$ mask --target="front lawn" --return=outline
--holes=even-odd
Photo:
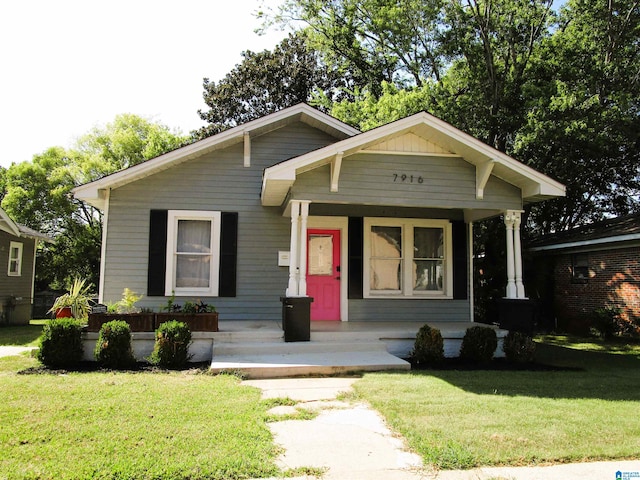
[[[117,373],[107,372],[53,374],[19,374],[15,373],[37,363],[27,356],[0,357],[0,479],[236,479],[273,476],[279,473],[274,461],[277,451],[266,423],[268,404],[261,401],[259,390],[240,386],[238,379],[231,376],[212,376],[195,372],[152,373],[148,372]]]
[[[548,371],[430,370],[406,373],[370,373],[354,385],[358,395],[367,400],[384,415],[390,424],[407,438],[411,447],[422,456],[425,462],[440,468],[467,468],[490,465],[522,465],[594,460],[639,458],[640,441],[640,345],[602,342],[564,337],[543,337],[536,356],[539,362],[568,368]]]
[[[41,334],[45,320],[32,320],[29,325],[24,325],[0,326],[0,346],[12,345],[15,346],[38,346],[38,340]]]

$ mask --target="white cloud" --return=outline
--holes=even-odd
[[[1,3],[0,11],[0,132],[2,139],[0,165],[5,166],[26,160],[54,145],[69,147],[75,139],[96,125],[104,125],[120,113],[132,113],[152,118],[185,133],[202,125],[196,110],[206,107],[202,99],[202,78],[219,80],[241,60],[240,53],[245,50],[271,49],[286,34],[274,31],[262,38],[253,32],[260,22],[251,14],[259,7],[258,0],[184,0],[180,2],[164,0],[56,0],[23,0]]]

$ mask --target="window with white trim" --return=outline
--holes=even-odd
[[[15,242],[11,241],[9,251],[8,274],[10,276],[21,276],[22,263],[23,253],[23,243],[19,242]]]
[[[364,223],[365,238],[364,243],[364,293],[365,297],[406,298],[451,298],[453,293],[452,242],[451,222],[444,220],[365,218]]]
[[[165,295],[191,295],[218,296],[220,230],[221,224],[221,213],[210,211],[169,210],[167,222],[167,245]]]

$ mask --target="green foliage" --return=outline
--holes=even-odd
[[[82,320],[87,318],[90,310],[89,301],[91,297],[90,293],[91,285],[86,285],[86,279],[75,278],[68,292],[58,297],[49,311],[49,313],[54,313],[64,308],[70,308],[74,318]]]
[[[44,326],[42,335],[40,339],[40,347],[37,357],[40,362],[49,367],[56,367],[66,368],[75,366],[82,360],[83,354],[83,348],[81,336],[82,330],[82,325],[78,320],[70,318],[61,318],[52,320]]]
[[[203,84],[205,102],[210,109],[206,111],[199,110],[199,116],[209,124],[194,134],[199,138],[204,138],[232,127],[261,117],[287,107],[310,100],[314,92],[320,92],[332,99],[337,88],[345,84],[344,75],[330,72],[328,68],[320,63],[318,53],[307,45],[304,33],[297,33],[286,38],[271,51],[266,50],[259,52],[246,51],[242,53],[243,61],[217,83],[205,78]]]
[[[119,320],[113,320],[102,325],[94,351],[96,361],[106,368],[121,369],[131,367],[135,362],[131,342],[131,333],[129,325],[125,321]]]
[[[536,343],[534,342],[532,337],[521,332],[510,331],[504,339],[503,342],[503,349],[508,361],[518,363],[528,363],[534,360],[536,348]]]
[[[173,369],[179,369],[185,367],[190,357],[189,352],[189,346],[191,342],[191,333],[188,327],[185,323],[173,320],[161,324],[156,332],[156,338],[153,352],[149,358],[150,362],[161,367]]]
[[[418,364],[431,365],[440,363],[444,358],[444,342],[440,330],[425,324],[417,332],[413,350],[411,354],[412,359]]]
[[[74,199],[71,193],[73,188],[179,147],[186,141],[185,137],[170,132],[168,128],[133,115],[120,115],[104,128],[96,128],[82,138],[74,148],[68,149],[53,147],[39,154],[34,155],[32,160],[12,165],[3,173],[0,183],[4,185],[0,195],[4,194],[1,206],[16,222],[51,236],[56,240],[53,244],[43,242],[39,247],[36,280],[36,289],[52,288],[60,289],[71,282],[74,277],[86,277],[89,284],[98,285],[101,241],[102,237],[102,213],[97,209]]]
[[[122,298],[117,302],[113,306],[113,310],[117,313],[138,313],[142,310],[134,305],[143,297],[137,294],[127,287],[123,291]]]
[[[623,321],[620,308],[609,306],[595,309],[592,315],[592,326],[600,337],[605,340],[610,339],[620,332]]]
[[[460,353],[460,357],[466,360],[482,363],[486,363],[490,362],[497,347],[497,337],[494,329],[489,327],[475,326],[468,329],[463,338]]]

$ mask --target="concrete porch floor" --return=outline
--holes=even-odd
[[[425,322],[312,322],[310,342],[284,342],[284,334],[279,321],[220,321],[220,331],[214,334],[211,368],[213,372],[238,372],[250,378],[269,378],[346,373],[361,371],[410,370],[410,364],[402,358],[408,358],[414,343],[416,333]],[[445,356],[453,357],[458,355],[462,339],[467,329],[479,323],[426,322],[441,331],[445,346]],[[499,340],[496,356],[502,356],[501,341],[507,331],[496,329]]]

